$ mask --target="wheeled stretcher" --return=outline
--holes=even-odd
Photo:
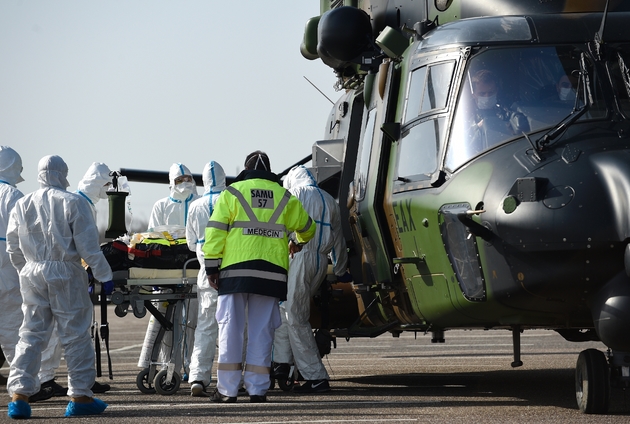
[[[185,309],[188,301],[197,297],[195,289],[199,269],[187,269],[187,265],[197,259],[189,259],[182,269],[175,270],[169,269],[133,268],[123,271],[114,271],[115,289],[111,296],[111,302],[116,305],[115,312],[118,317],[125,317],[130,309],[137,318],[144,318],[148,310],[152,317],[146,337],[151,339],[148,344],[145,338],[145,348],[141,354],[140,362],[147,365],[140,371],[136,379],[137,386],[141,392],[149,394],[158,393],[164,395],[173,395],[179,388],[182,378],[180,373],[183,367],[182,346],[186,338],[186,321],[181,318],[185,316]],[[172,340],[169,348],[160,355],[162,342],[167,337]]]

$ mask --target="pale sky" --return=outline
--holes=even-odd
[[[320,61],[308,61],[301,56],[299,49],[306,20],[319,14],[319,0],[284,1],[144,0],[1,0],[0,5],[0,145],[12,146],[22,156],[25,181],[17,186],[25,194],[37,189],[37,163],[44,155],[57,154],[69,165],[69,190],[75,190],[78,182],[92,162],[104,162],[113,170],[127,168],[167,171],[172,163],[180,162],[200,174],[205,163],[215,159],[231,177],[241,170],[246,154],[258,149],[268,152],[273,172],[279,172],[311,153],[313,143],[323,138],[326,119],[333,105],[303,78],[308,78],[332,100],[340,96],[332,89],[335,82],[334,72]],[[132,194],[129,198],[134,218],[147,220],[153,203],[168,194],[168,185],[131,183]],[[99,221],[106,220],[106,200],[98,203]]]

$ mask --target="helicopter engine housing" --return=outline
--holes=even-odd
[[[369,17],[363,10],[347,6],[331,10],[322,15],[318,27],[318,38],[317,53],[324,63],[334,69],[341,69],[351,64],[350,62],[366,51],[371,50],[372,36],[372,28]]]

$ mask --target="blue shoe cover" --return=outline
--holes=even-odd
[[[96,415],[101,413],[105,410],[108,405],[100,399],[93,398],[93,402],[89,403],[78,403],[70,401],[67,407],[65,414],[66,417],[80,416],[85,415]]]
[[[31,407],[26,401],[20,400],[8,403],[8,416],[13,419],[27,419],[31,417]]]

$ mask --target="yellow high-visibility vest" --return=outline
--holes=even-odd
[[[316,224],[309,216],[298,199],[274,181],[259,178],[238,181],[225,189],[218,198],[212,215],[205,230],[205,242],[203,248],[206,268],[212,270],[220,267],[219,281],[220,285],[219,294],[242,292],[253,293],[285,298],[288,264],[288,235],[294,231],[298,242],[305,243],[315,235]]]

